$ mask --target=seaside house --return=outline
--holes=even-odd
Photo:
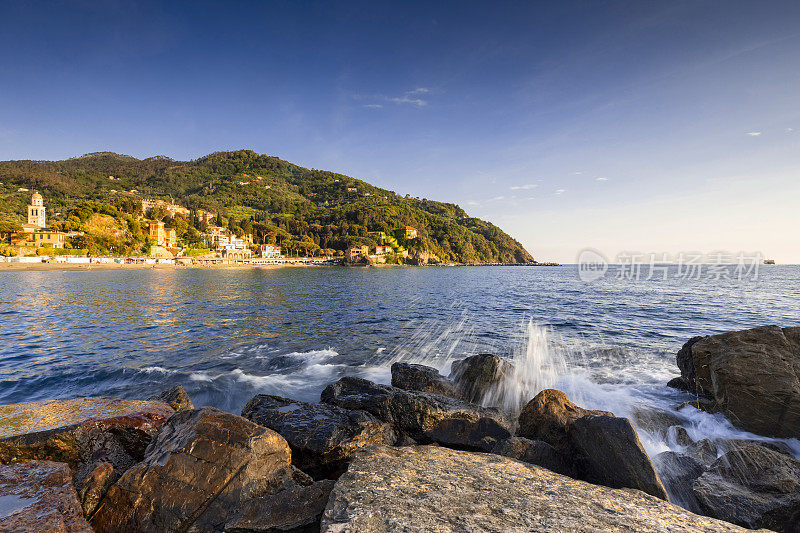
[[[391,246],[380,246],[380,245],[375,247],[375,255],[384,255],[392,252],[392,250]]]
[[[356,263],[360,261],[364,258],[368,256],[369,252],[369,247],[365,245],[361,246],[354,246],[347,249],[345,253],[345,260],[349,263]]]
[[[165,228],[164,223],[160,221],[149,221],[149,237],[155,241],[156,245],[168,248],[173,248],[177,247],[177,236],[176,231],[172,228]]]
[[[405,226],[404,228],[405,234],[405,238],[408,239],[413,239],[417,238],[418,234],[418,230],[415,228],[411,226]]]
[[[276,245],[270,244],[263,244],[259,246],[259,253],[262,258],[278,258],[282,257],[281,251],[281,247]]]

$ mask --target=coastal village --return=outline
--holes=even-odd
[[[398,238],[406,242],[418,239],[418,229],[409,225],[400,228],[392,235],[382,232],[371,232],[370,237],[382,245],[353,245],[343,251],[328,250],[324,254],[287,256],[278,243],[256,243],[252,233],[237,234],[221,225],[222,219],[218,214],[204,210],[192,211],[171,201],[143,198],[140,202],[141,214],[136,218],[147,237],[148,250],[146,254],[105,255],[93,256],[89,253],[81,253],[86,234],[82,231],[66,231],[48,226],[47,211],[44,198],[38,191],[34,191],[27,207],[27,223],[21,225],[21,231],[7,231],[1,237],[8,242],[0,261],[24,263],[99,263],[192,265],[271,264],[335,264],[368,265],[386,264],[389,258],[420,264],[435,264],[440,262],[435,255],[420,251],[413,256],[399,243]],[[174,226],[176,218],[187,220],[194,217],[204,230],[200,235],[205,248],[191,247],[180,238]],[[164,219],[174,221],[171,226]]]

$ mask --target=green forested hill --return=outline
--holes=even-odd
[[[65,221],[82,208],[85,215],[88,205],[95,211],[108,212],[104,205],[114,206],[120,213],[137,214],[139,200],[146,198],[171,200],[192,210],[202,209],[220,214],[221,221],[236,231],[251,232],[262,242],[305,243],[313,248],[341,250],[353,244],[378,244],[377,238],[371,232],[392,232],[406,225],[418,228],[419,238],[403,244],[412,251],[426,250],[446,261],[469,262],[529,262],[534,259],[520,244],[493,224],[469,216],[457,205],[398,195],[354,178],[332,172],[303,168],[271,156],[261,155],[249,150],[214,153],[193,161],[176,161],[161,155],[141,160],[128,156],[107,152],[96,153],[62,161],[0,161],[0,221],[23,223],[30,192],[17,191],[22,188],[39,190],[44,196],[52,222]]]

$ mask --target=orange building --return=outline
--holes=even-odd
[[[416,228],[409,226],[405,226],[405,235],[406,239],[413,239],[417,238],[418,234],[418,230]]]
[[[345,253],[345,259],[347,262],[354,263],[359,262],[363,258],[368,256],[369,252],[369,247],[365,245],[363,246],[356,246],[348,248]]]

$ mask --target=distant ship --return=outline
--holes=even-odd
[[[763,262],[763,264],[768,265],[773,265],[775,264],[775,260],[771,259],[764,259]]]

